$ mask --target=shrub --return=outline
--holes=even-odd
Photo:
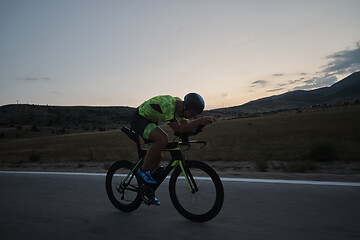
[[[90,150],[90,154],[89,161],[94,162],[92,161],[96,161],[96,155],[94,150]]]
[[[109,163],[104,163],[103,165],[103,169],[108,170],[111,166],[113,164]]]
[[[39,162],[41,159],[41,154],[38,152],[33,151],[29,156],[29,162]]]
[[[31,131],[36,132],[40,132],[40,130],[37,126],[33,125],[35,126],[32,126]]]
[[[315,163],[308,161],[303,161],[301,162],[289,162],[285,164],[282,165],[283,169],[283,172],[294,173],[305,173],[309,171],[313,171],[317,169],[318,169],[318,167]]]
[[[256,170],[257,170],[261,172],[266,172],[268,168],[268,164],[266,160],[260,159],[262,160],[256,160],[255,163]]]
[[[77,164],[77,168],[81,168],[85,167],[85,164],[84,164],[80,162],[80,163]]]
[[[309,156],[311,160],[319,162],[334,161],[338,159],[338,155],[336,146],[333,145],[335,144],[329,143],[320,143],[313,146],[310,151],[310,156]]]
[[[106,131],[106,129],[102,127],[100,127],[99,126],[98,131]]]

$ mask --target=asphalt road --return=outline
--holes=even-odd
[[[166,183],[158,189],[157,196],[161,201],[161,207],[142,205],[137,211],[130,213],[124,213],[117,210],[113,207],[107,198],[104,185],[105,176],[78,176],[60,175],[14,174],[0,173],[0,240],[61,239],[88,239],[172,239],[271,239],[317,239],[360,239],[360,187],[264,183],[224,182],[225,194],[225,200],[223,208],[219,215],[211,221],[206,223],[193,223],[183,218],[172,205],[168,192],[168,187]]]

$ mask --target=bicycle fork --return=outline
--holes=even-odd
[[[192,194],[198,192],[198,188],[196,183],[191,172],[190,173],[189,168],[186,167],[186,163],[184,167],[184,165],[183,161],[179,161],[179,164],[182,172],[190,190]]]

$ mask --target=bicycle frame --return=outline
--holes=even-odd
[[[176,142],[170,142],[163,151],[170,152],[171,157],[171,161],[169,163],[165,168],[159,175],[157,178],[157,184],[151,186],[155,191],[162,183],[173,169],[179,165],[188,184],[189,188],[192,193],[197,192],[197,186],[192,175],[189,171],[186,171],[186,159],[183,154],[180,145],[182,143]],[[136,162],[134,166],[119,186],[124,186],[126,182],[130,182],[135,175],[136,171],[141,167],[143,161],[144,155],[145,157],[147,151],[142,149],[140,143],[139,136],[128,128],[124,127],[121,130],[130,138],[136,143],[139,157],[139,161]],[[206,143],[203,141],[197,141],[191,143]],[[189,145],[189,143],[183,145]]]

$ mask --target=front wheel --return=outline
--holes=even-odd
[[[216,172],[209,166],[203,162],[195,161],[187,161],[183,167],[179,166],[176,168],[170,178],[169,187],[170,196],[174,206],[180,214],[191,221],[200,222],[208,221],[214,218],[220,211],[222,207],[224,199],[224,192],[222,183]]]
[[[128,161],[123,160],[115,163],[110,167],[107,173],[106,178],[106,188],[107,194],[112,204],[118,209],[125,212],[135,211],[141,204],[142,200],[141,196],[139,192],[139,180],[137,175],[131,172],[133,168],[133,164]]]

